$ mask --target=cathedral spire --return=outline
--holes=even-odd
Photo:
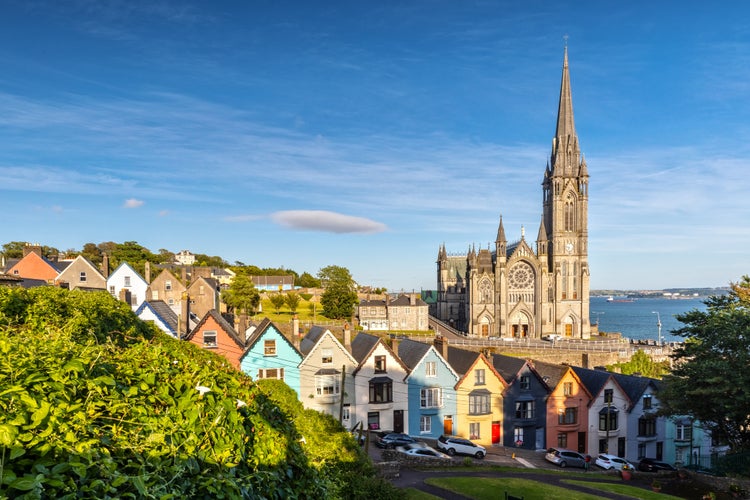
[[[500,219],[497,233],[496,242],[507,242],[506,238],[503,224],[502,220],[502,216],[500,216]]]
[[[557,126],[555,136],[558,138],[568,136],[574,137],[576,135],[575,130],[569,72],[568,63],[567,43],[565,44],[564,59],[559,101]]]

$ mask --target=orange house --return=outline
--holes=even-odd
[[[594,453],[598,450],[588,450],[588,405],[593,398],[573,369],[569,366],[534,361],[534,368],[540,374],[550,390],[547,400],[546,417],[546,440],[548,448],[552,446],[570,449],[583,453]]]
[[[245,341],[223,317],[214,309],[207,312],[195,328],[188,334],[183,336],[183,340],[186,340],[204,349],[210,350],[225,358],[236,368],[240,369],[240,360],[245,348]]]
[[[7,271],[9,275],[23,278],[43,280],[49,282],[53,282],[60,272],[52,263],[34,251],[28,253]]]

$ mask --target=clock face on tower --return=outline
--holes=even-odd
[[[525,263],[519,263],[512,268],[509,273],[509,283],[511,287],[519,289],[532,287],[533,285],[534,276],[533,271],[529,265]]]
[[[573,248],[574,248],[572,243],[566,243],[565,247],[565,251],[569,254],[573,252]]]

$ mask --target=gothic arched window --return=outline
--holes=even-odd
[[[573,195],[569,193],[566,200],[564,207],[564,231],[575,231],[575,201]]]

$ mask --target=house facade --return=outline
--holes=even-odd
[[[411,434],[413,430],[409,428],[408,402],[408,388],[405,379],[409,370],[382,338],[365,333],[358,333],[352,342],[352,354],[358,363],[355,373],[356,387],[356,422],[363,422],[368,430],[389,430]]]
[[[357,311],[359,323],[364,330],[377,331],[395,330],[408,331],[428,331],[429,307],[421,298],[419,294],[399,294],[394,300],[387,295],[384,299],[366,299],[360,301]]]
[[[107,281],[97,267],[87,259],[80,254],[71,262],[56,276],[55,281],[59,286],[66,285],[70,290],[78,288],[107,290]]]
[[[247,340],[245,350],[240,359],[240,369],[254,379],[264,379],[268,378],[282,380],[297,393],[301,401],[300,373],[299,366],[303,358],[301,352],[281,332],[267,317],[255,329]]]
[[[437,439],[441,434],[451,435],[457,412],[457,402],[455,386],[460,378],[444,358],[438,353],[434,346],[420,342],[405,339],[394,342],[394,350],[409,370],[406,380],[408,404],[408,427],[413,435],[425,438]]]
[[[545,413],[546,419],[546,447],[554,446],[571,449],[583,453],[594,455],[588,448],[589,420],[588,406],[592,399],[591,395],[570,366],[534,361],[534,368],[548,387],[549,393],[547,397]]]
[[[240,337],[231,325],[215,310],[211,310],[204,315],[198,323],[183,339],[189,341],[194,344],[203,349],[209,350],[225,358],[230,364],[236,368],[240,369],[240,360],[245,351],[245,344],[244,339]]]
[[[300,400],[305,407],[329,414],[341,422],[348,429],[353,425],[352,416],[356,414],[355,384],[354,371],[359,363],[329,330],[319,326],[313,326],[301,341],[300,350],[304,357],[299,365],[300,381]]]
[[[6,273],[12,276],[29,279],[42,280],[51,284],[68,263],[54,263],[41,256],[41,246],[27,246],[24,249],[24,254],[22,258],[7,268]]]
[[[149,301],[163,301],[177,312],[181,307],[181,302],[183,295],[188,289],[170,270],[165,269],[158,274],[149,284],[146,295]]]
[[[119,300],[126,302],[136,311],[139,306],[146,298],[146,291],[149,285],[144,278],[127,263],[121,263],[107,278],[107,289],[109,293]]]
[[[503,446],[530,449],[544,449],[546,440],[545,432],[546,426],[546,401],[548,394],[548,389],[546,385],[530,363],[524,359],[495,354],[488,357],[494,368],[503,378],[506,384],[503,394],[503,438],[502,442]]]
[[[208,278],[200,276],[193,280],[186,289],[190,300],[190,311],[200,317],[204,316],[208,311],[212,310],[221,311],[220,292],[220,286],[218,282],[212,278]]]

